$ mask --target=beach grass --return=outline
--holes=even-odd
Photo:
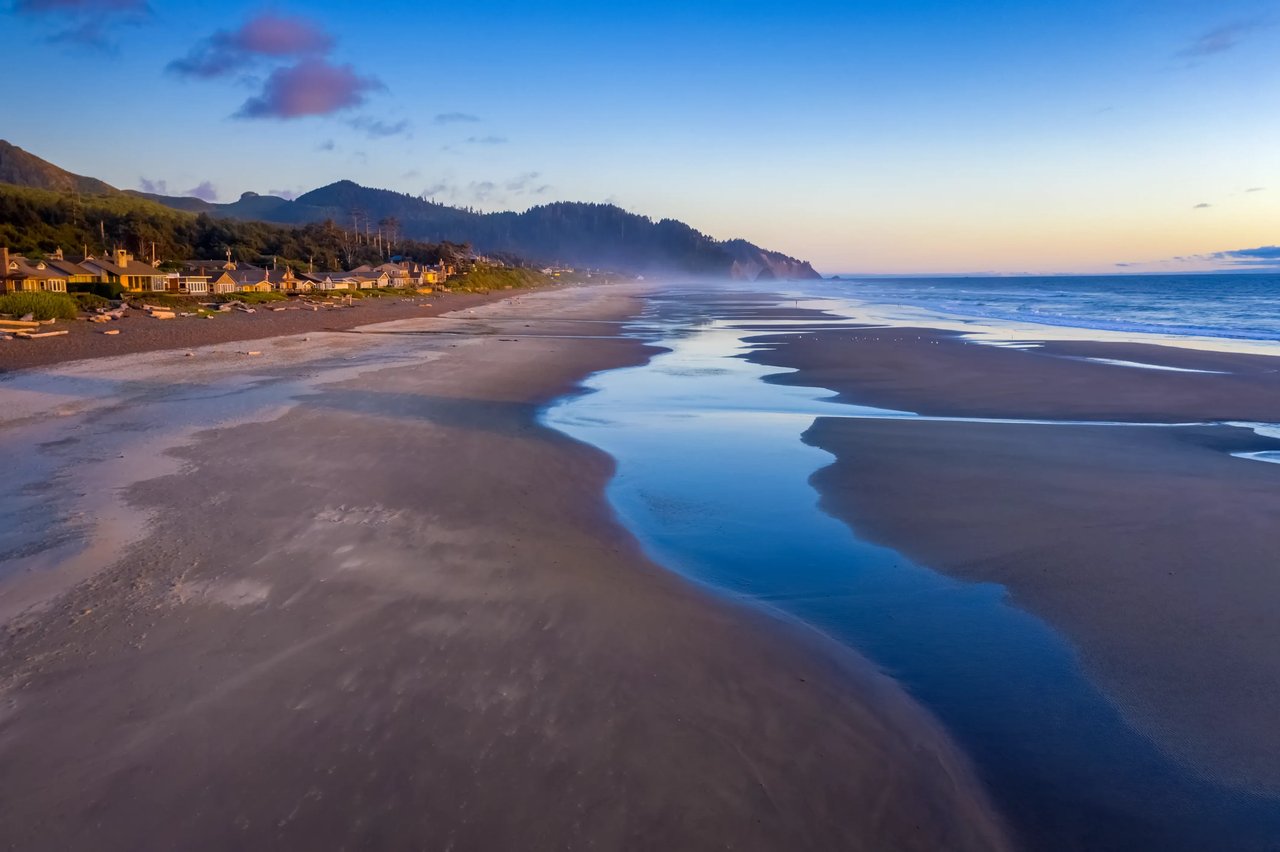
[[[0,297],[0,313],[20,317],[30,314],[37,320],[62,319],[75,319],[79,312],[79,307],[75,299],[64,293],[29,292],[7,294]]]
[[[449,282],[449,289],[453,291],[482,293],[498,290],[527,288],[554,282],[552,279],[538,271],[526,269],[478,266],[476,268]]]
[[[219,295],[215,297],[216,301],[225,303],[226,302],[238,301],[247,304],[263,304],[272,302],[285,301],[290,297],[286,294],[274,291],[268,292],[239,292]]]

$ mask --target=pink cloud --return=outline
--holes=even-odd
[[[195,45],[186,56],[172,61],[168,67],[170,71],[186,76],[215,77],[230,74],[263,57],[280,59],[326,54],[333,48],[334,39],[317,24],[301,17],[263,13],[247,21],[236,30],[220,31]]]
[[[383,84],[374,78],[359,76],[351,65],[333,65],[322,59],[306,59],[295,65],[278,68],[272,72],[265,82],[262,93],[246,101],[235,116],[241,118],[271,118],[288,119],[314,115],[326,115],[364,104],[367,93],[384,89]]]
[[[248,21],[239,29],[225,35],[225,46],[246,52],[267,56],[286,57],[328,52],[333,44],[333,38],[316,24],[301,17],[293,17],[264,13]]]

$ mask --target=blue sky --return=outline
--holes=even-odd
[[[1254,258],[1224,253],[1280,244],[1280,1],[1132,2],[774,2],[524,3],[477,0],[464,4],[208,3],[125,0],[10,0],[0,18],[7,36],[6,76],[20,75],[22,118],[0,134],[59,165],[130,189],[146,186],[231,200],[244,191],[297,193],[342,178],[487,209],[520,209],[555,199],[612,201],[643,214],[680,218],[716,237],[740,236],[812,260],[825,272],[1053,272],[1212,268]]]

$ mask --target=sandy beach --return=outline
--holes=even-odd
[[[1250,791],[1280,791],[1280,720],[1272,697],[1280,680],[1280,659],[1272,652],[1280,638],[1273,612],[1280,599],[1274,519],[1280,511],[1280,466],[1235,458],[1230,453],[1276,449],[1280,443],[1243,428],[1032,425],[820,418],[805,440],[835,455],[835,462],[814,477],[824,508],[866,536],[931,567],[971,581],[1001,583],[1015,604],[1058,628],[1079,653],[1086,670],[1132,725],[1174,758],[1210,778]],[[1169,422],[1280,419],[1280,382],[1276,359],[1131,344],[1053,343],[1034,351],[981,346],[929,329],[814,330],[795,338],[759,338],[765,345],[750,360],[799,370],[770,378],[779,383],[829,388],[848,401],[941,416]],[[1215,372],[1158,371],[1078,360],[1105,358]]]
[[[187,348],[329,330],[347,330],[363,325],[419,317],[433,317],[511,297],[509,292],[499,291],[487,293],[436,293],[429,296],[364,298],[355,300],[348,306],[312,310],[299,299],[255,305],[253,314],[236,311],[223,312],[212,318],[180,317],[170,320],[154,320],[141,310],[130,310],[123,319],[103,324],[62,320],[51,328],[68,331],[67,335],[37,340],[0,340],[0,373],[75,360],[108,358],[129,354]],[[135,300],[145,303],[145,297]]]
[[[638,305],[621,287],[530,294],[480,307],[449,327],[474,334],[323,334],[268,339],[250,359],[234,343],[65,364],[6,375],[5,453],[24,460],[3,513],[9,519],[0,586],[10,610],[0,658],[0,835],[10,849],[506,848],[984,850],[1008,848],[1003,829],[967,764],[930,716],[860,657],[812,633],[713,597],[650,562],[613,516],[603,497],[611,459],[538,424],[537,411],[593,371],[642,362],[650,351],[616,330]],[[416,319],[378,326],[378,331],[428,332],[449,320]]]

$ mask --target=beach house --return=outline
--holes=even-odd
[[[218,270],[208,279],[208,292],[217,295],[222,295],[236,292],[239,288],[239,284],[231,275],[229,271],[225,270]]]
[[[171,273],[169,279],[170,291],[182,294],[197,295],[207,295],[210,291],[210,283],[213,276],[206,273],[193,273],[185,272]]]
[[[3,269],[3,292],[67,292],[67,279],[65,275],[42,261],[31,261],[20,255],[11,255],[6,247],[0,250],[0,265]]]
[[[101,259],[89,256],[78,265],[98,276],[98,280],[111,283],[119,283],[127,291],[136,293],[147,292],[162,292],[168,289],[168,274],[152,266],[138,261],[128,252],[122,249],[116,249],[110,259]]]
[[[236,269],[225,272],[229,277],[236,282],[236,290],[244,292],[270,292],[274,289],[267,269],[247,265],[239,265]]]
[[[91,270],[84,267],[79,263],[65,258],[62,248],[58,248],[46,261],[49,267],[59,272],[66,278],[68,286],[97,283],[99,279],[98,275]]]
[[[273,269],[269,271],[268,278],[274,290],[281,292],[296,292],[302,289],[300,283],[306,283],[306,289],[310,289],[310,282],[302,282],[290,267],[286,266],[282,269]]]
[[[327,291],[333,289],[333,282],[331,276],[326,274],[314,273],[303,273],[299,278],[299,291],[306,291],[314,290],[319,291]]]

